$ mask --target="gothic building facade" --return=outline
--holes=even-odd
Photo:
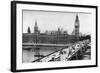
[[[28,30],[28,33],[30,34],[24,33],[23,34],[23,44],[25,42],[29,43],[27,42],[41,43],[46,43],[59,44],[65,44],[74,42],[78,40],[79,36],[79,18],[77,14],[75,20],[75,25],[73,35],[72,34],[70,35],[66,32],[68,31],[62,31],[61,32],[60,27],[57,31],[50,33],[47,34],[47,32],[45,33],[40,33],[38,26],[37,21],[35,21],[35,24],[33,33],[29,33],[30,32],[32,32]]]

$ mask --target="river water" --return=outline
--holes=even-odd
[[[39,48],[41,49],[37,50],[36,51],[36,47],[30,47],[32,48],[28,49],[30,48],[24,49],[23,47],[22,55],[22,59],[23,63],[29,63],[39,58],[39,57],[34,56],[37,55],[38,52],[39,54],[45,56],[53,52],[61,49],[62,48],[64,47],[37,47],[38,48]],[[91,49],[87,49],[86,54],[85,52],[81,60],[90,60],[91,58]]]
[[[27,62],[31,62],[39,58],[34,56],[37,54],[38,51],[39,54],[45,56],[57,50],[59,50],[64,47],[59,47],[61,48],[57,47],[37,47],[40,48],[37,52],[34,47],[30,48],[32,49],[24,49],[23,47],[22,53],[23,57],[22,55],[22,60],[24,63]]]

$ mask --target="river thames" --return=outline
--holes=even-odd
[[[61,49],[61,46],[60,48],[58,47],[40,47],[42,48],[38,47],[41,48],[39,50],[35,50],[35,48],[34,47],[28,48],[27,49],[23,48],[23,50],[22,55],[23,55],[22,59],[23,63],[29,63],[37,59],[39,59],[39,57],[34,56],[38,54],[37,53],[40,55],[45,56],[51,53]],[[89,47],[89,50],[88,48],[84,54],[81,59],[83,60],[87,60],[91,59],[91,49]],[[62,46],[62,48],[63,48],[63,47]]]

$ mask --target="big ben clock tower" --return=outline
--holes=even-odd
[[[78,42],[79,38],[79,21],[78,14],[76,15],[75,24],[75,33],[76,39]]]

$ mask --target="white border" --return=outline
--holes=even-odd
[[[35,5],[21,4],[17,4],[17,25],[16,23],[17,27],[17,33],[16,31],[17,40],[17,46],[16,44],[17,48],[16,46],[17,56],[16,54],[17,62],[16,60],[17,64],[17,70],[27,69],[31,69],[46,68],[59,67],[63,67],[78,66],[93,65],[95,65],[96,61],[95,63],[96,57],[96,50],[95,45],[96,41],[95,43],[96,38],[95,40],[96,36],[95,38],[96,32],[95,34],[96,23],[95,18],[96,20],[95,15],[96,15],[95,11],[96,13],[95,9],[91,8],[87,8],[75,7],[66,7],[68,6],[64,7],[55,6]],[[60,62],[52,62],[36,63],[22,63],[22,9],[35,10],[39,10],[54,11],[64,11],[68,12],[66,11],[81,12],[90,12],[91,14],[91,20],[90,18],[91,22],[91,58],[92,56],[91,60],[76,61]]]

